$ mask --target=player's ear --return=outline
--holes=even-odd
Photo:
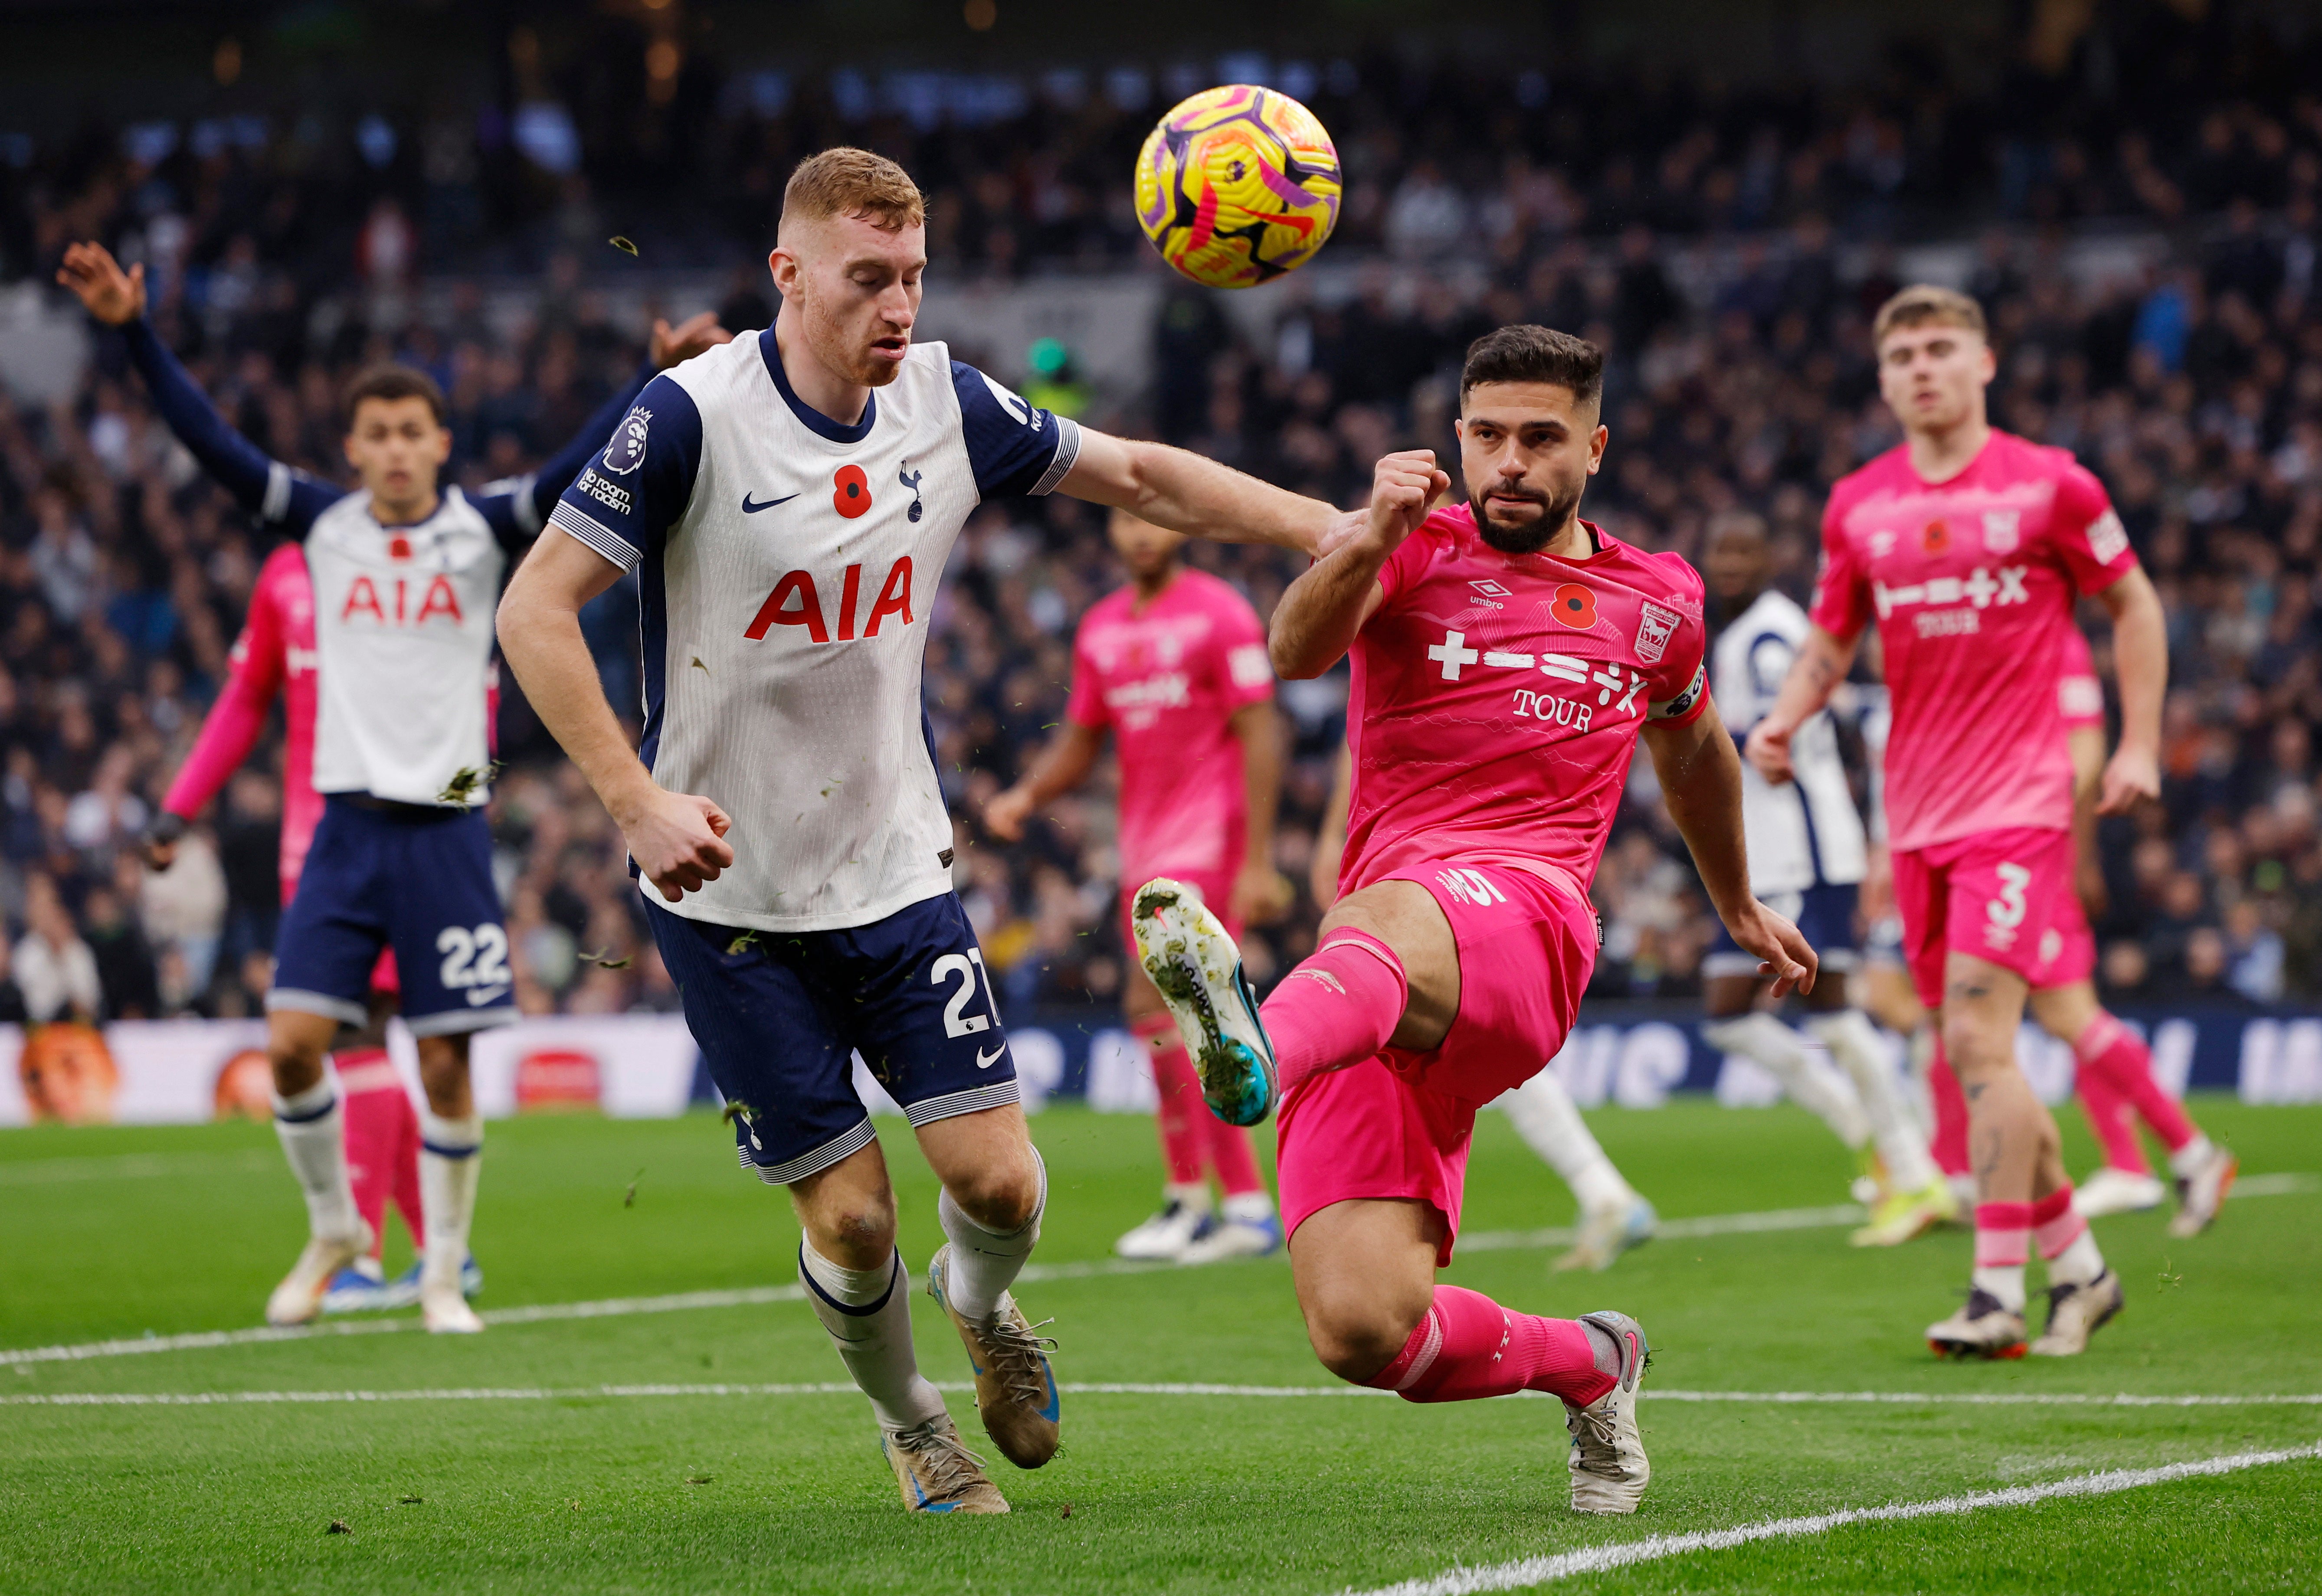
[[[447,461],[453,450],[453,437],[450,428],[439,424],[436,429],[436,440],[434,453],[434,462],[440,465]]]
[[[1592,475],[1599,472],[1609,438],[1609,428],[1600,421],[1591,435],[1587,472]]]

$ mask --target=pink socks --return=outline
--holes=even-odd
[[[1928,1063],[1928,1084],[1934,1125],[1929,1149],[1939,1169],[1947,1176],[1965,1175],[1970,1171],[1968,1145],[1968,1115],[1964,1097],[1954,1072],[1949,1064],[1938,1030],[1933,1039]]]
[[[1551,1319],[1509,1310],[1477,1291],[1438,1284],[1431,1309],[1394,1361],[1365,1384],[1395,1391],[1408,1400],[1426,1402],[1462,1400],[1507,1395],[1525,1389],[1549,1392],[1584,1408],[1613,1388],[1615,1378],[1596,1369],[1595,1350],[1586,1327],[1577,1320]]]
[[[1213,1118],[1203,1103],[1199,1081],[1173,1022],[1165,1015],[1138,1022],[1133,1032],[1147,1045],[1157,1097],[1156,1117],[1169,1183],[1174,1186],[1193,1186],[1202,1181],[1203,1122]]]
[[[1400,960],[1386,944],[1365,932],[1344,927],[1326,932],[1317,951],[1288,974],[1262,1006],[1260,1017],[1275,1047],[1283,1095],[1312,1074],[1359,1063],[1382,1051],[1400,1021],[1408,999],[1408,982]]]
[[[2103,1147],[2107,1166],[2141,1175],[2151,1172],[2129,1115],[2132,1108],[2174,1152],[2194,1140],[2199,1132],[2182,1108],[2153,1078],[2150,1050],[2125,1026],[2110,1013],[2100,1013],[2074,1042],[2078,1087],[2091,1129]]]

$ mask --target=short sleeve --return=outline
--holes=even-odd
[[[1376,579],[1384,592],[1381,612],[1392,606],[1397,597],[1425,573],[1432,544],[1428,527],[1423,524],[1420,531],[1406,538],[1390,555],[1379,571]]]
[[[1066,710],[1067,719],[1074,725],[1091,730],[1101,730],[1111,724],[1111,716],[1095,669],[1088,655],[1083,634],[1083,639],[1076,640],[1073,658],[1072,685]]]
[[[1230,710],[1272,699],[1275,681],[1263,628],[1253,608],[1236,593],[1229,603],[1220,605],[1211,640],[1220,697]]]
[[[1074,465],[1080,450],[1080,428],[1074,421],[1038,407],[973,366],[953,360],[950,369],[962,415],[963,435],[980,498],[1043,496],[1052,491]]]
[[[635,568],[683,512],[690,500],[699,461],[702,434],[699,412],[688,392],[668,376],[658,376],[644,388],[605,444],[562,494],[549,517],[549,524],[577,539],[625,572]]]
[[[1649,679],[1648,720],[1684,725],[1697,718],[1711,700],[1707,668],[1707,630],[1703,616],[1704,583],[1698,574],[1681,556],[1663,555],[1659,562],[1675,569],[1668,573],[1678,591],[1671,596],[1671,604],[1685,600],[1679,609],[1649,602],[1643,604],[1639,625],[1640,657],[1644,658],[1642,645],[1650,631],[1666,631],[1659,661]]]
[[[2136,568],[2138,563],[2121,520],[2099,479],[2078,462],[2069,465],[2059,478],[2047,530],[2048,539],[2071,576],[2079,593],[2089,596],[2108,587]]]
[[[1825,508],[1822,534],[1822,557],[1809,607],[1810,621],[1841,641],[1854,639],[1869,618],[1868,576],[1843,529],[1843,509],[1840,497],[1834,494]]]

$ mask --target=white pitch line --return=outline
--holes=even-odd
[[[332,1336],[389,1334],[419,1330],[423,1326],[417,1318],[352,1319],[306,1327],[268,1327],[126,1338],[0,1351],[0,1365],[63,1362],[293,1341]],[[487,1309],[479,1316],[489,1325],[517,1325],[776,1304],[803,1300],[802,1287],[782,1285]],[[1851,1226],[1861,1222],[1865,1211],[1854,1204],[1696,1217],[1661,1221],[1657,1236],[1671,1240]],[[1018,1279],[1028,1284],[1168,1271],[1175,1264],[1110,1259],[1027,1266]],[[1461,1252],[1513,1250],[1568,1245],[1576,1238],[1570,1227],[1477,1233],[1458,1238]],[[2244,1178],[2234,1188],[2235,1198],[2299,1194],[2322,1185],[2312,1174],[2283,1173]]]
[[[1577,1551],[1476,1568],[1456,1568],[1442,1574],[1361,1592],[1359,1596],[1468,1596],[1522,1589],[1583,1574],[1595,1574],[1693,1553],[1725,1550],[1759,1541],[1817,1535],[1851,1525],[1958,1515],[1991,1508],[2021,1507],[2052,1499],[2095,1497],[2189,1479],[2213,1477],[2279,1464],[2322,1459],[2322,1443],[2293,1448],[2229,1455],[2144,1469],[2103,1471],[2033,1485],[1744,1524],[1722,1530],[1652,1537]]]
[[[588,1386],[326,1391],[256,1391],[197,1392],[91,1392],[0,1394],[0,1406],[105,1407],[513,1400],[714,1397],[853,1396],[858,1389],[846,1382],[757,1383],[630,1383]],[[1659,1400],[1728,1403],[2056,1406],[2146,1408],[2322,1406],[2322,1393],[2272,1394],[1763,1392],[1669,1391],[1646,1393]],[[1285,1386],[1202,1382],[1058,1382],[1062,1394],[1250,1399],[1376,1399],[1394,1397],[1393,1391],[1352,1385]],[[938,1390],[964,1393],[974,1390],[969,1382],[937,1382]],[[1546,1392],[1515,1392],[1519,1399],[1546,1399]]]
[[[284,1164],[279,1154],[271,1150],[250,1149],[241,1151],[81,1155],[0,1163],[0,1187],[44,1185],[83,1181],[279,1172]]]

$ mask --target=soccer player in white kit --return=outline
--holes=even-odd
[[[59,276],[100,322],[121,328],[159,411],[187,449],[261,522],[302,544],[311,585],[317,683],[311,781],[325,803],[279,934],[268,1041],[278,1135],[307,1206],[311,1237],[266,1306],[269,1323],[292,1326],[315,1318],[334,1275],[370,1250],[373,1236],[354,1199],[343,1131],[345,1110],[324,1060],[342,1024],[361,1027],[382,948],[393,948],[399,974],[398,1008],[416,1040],[425,1098],[418,1169],[426,1226],[418,1299],[430,1331],[468,1333],[483,1327],[462,1293],[482,1135],[467,1072],[469,1035],[517,1018],[487,820],[494,605],[509,558],[541,529],[540,510],[581,467],[571,445],[535,477],[471,496],[436,483],[453,446],[444,397],[425,372],[396,365],[372,368],[347,389],[345,454],[364,485],[352,494],[268,458],[219,417],[146,321],[142,265],[124,272],[102,246],[83,242],[68,249]],[[656,327],[655,350],[698,348],[717,333],[707,315],[675,331]]]
[[[951,832],[921,705],[921,662],[935,586],[962,524],[982,501],[1061,490],[1180,531],[1312,551],[1346,515],[1180,451],[1112,439],[1038,409],[935,345],[911,343],[926,256],[922,196],[900,166],[844,147],[809,158],[791,177],[770,269],[783,302],[774,325],[655,378],[595,465],[568,490],[501,605],[501,643],[534,707],[608,806],[646,884],[649,919],[714,1079],[735,1108],[744,1167],[790,1190],[805,1233],[798,1259],[811,1304],[872,1407],[906,1507],[916,1511],[1006,1512],[1007,1505],[916,1366],[891,1191],[881,1148],[850,1081],[849,1051],[857,1051],[907,1115],[943,1188],[938,1214],[948,1241],[928,1263],[928,1287],[967,1346],[986,1433],[1018,1467],[1039,1467],[1056,1452],[1060,1412],[1047,1349],[1009,1292],[1037,1238],[1047,1190],[974,934],[952,889]],[[632,751],[603,696],[576,618],[580,606],[630,569],[641,569],[645,704],[644,747]]]
[[[1795,1029],[1758,1002],[1765,985],[1756,956],[1738,948],[1721,926],[1704,963],[1706,1040],[1726,1052],[1749,1058],[1775,1076],[1795,1101],[1817,1115],[1879,1180],[1869,1223],[1852,1234],[1857,1245],[1895,1245],[1956,1216],[1959,1208],[1903,1098],[1901,1081],[1850,987],[1856,965],[1858,895],[1868,862],[1865,831],[1838,748],[1835,723],[1825,708],[1802,723],[1791,746],[1796,779],[1777,787],[1745,764],[1742,774],[1742,807],[1752,891],[1797,924],[1822,957],[1825,979],[1805,999],[1807,1033],[1825,1047],[1838,1072],[1813,1054]],[[1735,511],[1712,522],[1704,572],[1732,616],[1711,651],[1711,686],[1738,741],[1769,711],[1810,625],[1804,609],[1773,585],[1764,523],[1753,514]]]

